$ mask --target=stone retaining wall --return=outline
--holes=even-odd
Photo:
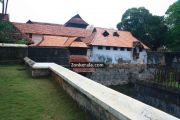
[[[140,80],[147,81],[155,79],[153,74],[155,69],[151,68],[147,68],[146,66],[142,65],[130,65],[126,64],[118,67],[112,67],[100,68],[96,68],[96,71],[92,73],[87,75],[87,77],[97,82],[107,86],[111,85],[115,85],[126,84],[130,82],[135,82],[133,81]]]

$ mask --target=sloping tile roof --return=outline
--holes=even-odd
[[[74,37],[69,37],[65,43],[64,45],[70,47],[80,47],[87,48],[88,46],[83,42],[81,41],[83,40],[79,40],[82,38]]]
[[[75,39],[79,38],[77,37],[69,37],[64,44],[66,46],[70,46],[71,45],[74,40],[75,42]]]
[[[74,41],[73,41],[70,46],[71,47],[78,47],[87,48],[88,47],[84,42]]]
[[[68,38],[69,37],[65,37],[53,36],[44,36],[43,40],[36,46],[53,46],[64,47],[64,44]]]
[[[123,47],[127,47],[131,48],[133,46],[133,42],[135,41],[139,41],[129,32],[125,31],[120,31],[112,29],[100,28],[95,28],[94,30],[90,29],[86,29],[70,27],[65,27],[61,25],[51,24],[41,23],[35,22],[30,23],[32,24],[20,23],[13,23],[13,24],[17,29],[23,33],[29,33],[45,35],[50,36],[57,36],[53,39],[55,39],[52,44],[46,41],[48,40],[46,38],[42,45],[55,45],[55,43],[60,40],[56,40],[62,38],[57,38],[58,36],[63,37],[69,37],[65,43],[66,46],[76,47],[86,47],[84,46],[86,45],[76,41],[74,40],[78,38],[76,37],[83,37],[83,42],[84,42],[88,45],[107,46]],[[104,36],[103,34],[105,31],[108,32],[108,36]],[[150,49],[145,45],[143,43],[143,45],[145,49]],[[119,35],[120,36],[114,36],[113,34],[115,33]],[[62,43],[59,43],[58,46],[61,46]],[[52,42],[50,39],[51,38],[52,40],[52,37],[48,38]]]
[[[87,48],[87,46],[84,42],[80,41],[76,41],[76,39],[79,37],[70,37],[54,36],[50,36],[46,35],[42,38],[44,39],[38,44],[30,45],[33,46],[49,46],[64,47],[80,47]]]
[[[81,24],[88,25],[88,23],[86,22],[81,18],[79,14],[78,14],[74,16],[69,20],[69,21],[65,23],[65,25],[69,23]]]
[[[59,25],[54,25],[38,24],[31,24],[21,23],[17,23],[13,22],[13,25],[23,33],[31,33],[35,34],[50,35],[63,36],[74,37],[72,36],[77,37],[86,37],[90,35],[91,34],[91,30],[84,29],[71,27],[66,27]]]
[[[34,24],[47,25],[51,25],[60,26],[64,26],[61,24],[50,23],[42,22],[37,22],[30,20],[29,20],[25,23],[30,24]]]
[[[83,39],[84,42],[89,45],[103,46],[107,46],[122,47],[127,47],[131,48],[133,46],[133,42],[135,41],[139,41],[129,32],[125,31],[120,31],[112,29],[100,28],[95,28],[94,32],[89,36]],[[105,37],[103,34],[104,32],[108,32],[109,34],[109,35]],[[119,35],[120,36],[113,36],[113,35],[116,31]],[[143,44],[144,48],[147,49],[149,48]]]

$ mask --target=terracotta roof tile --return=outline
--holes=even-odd
[[[73,41],[70,46],[71,47],[78,47],[87,48],[88,46],[83,42]]]
[[[61,24],[51,23],[41,22],[37,22],[29,20],[25,23],[28,24],[36,24],[45,25],[49,25],[60,26],[64,26]]]
[[[69,37],[65,37],[53,36],[44,36],[44,39],[36,46],[56,46],[63,47],[64,45],[64,44],[68,38]]]
[[[71,36],[82,37],[86,37],[90,35],[91,34],[91,30],[84,29],[71,27],[65,27],[60,25],[56,25],[42,24],[31,24],[21,23],[17,23],[13,22],[13,25],[23,33],[29,33],[38,34],[47,35],[66,36],[73,37]]]
[[[78,38],[79,37],[69,37],[65,43],[64,45],[66,46],[70,46],[74,40]]]
[[[67,41],[65,42],[65,46],[74,47],[80,47],[87,48],[88,46],[80,39],[82,38],[76,37],[69,37]]]
[[[103,46],[107,46],[124,47],[130,47],[130,49],[133,45],[134,40],[135,41],[139,41],[134,37],[133,37],[131,33],[126,31],[120,31],[112,29],[100,28],[94,28],[97,30],[93,30],[96,32],[94,32],[89,36],[83,39],[83,41],[87,44],[92,45]],[[109,35],[105,37],[103,34],[106,30],[109,34]],[[113,36],[113,35],[116,31],[119,35],[120,36]],[[148,49],[148,47],[143,44],[144,48]]]
[[[55,46],[59,47],[57,46],[62,47],[80,47],[87,48],[87,46],[84,42],[80,41],[77,41],[75,40],[79,38],[77,37],[71,37],[55,36],[51,36],[45,35],[43,38],[43,39],[40,43],[31,45],[32,46]]]

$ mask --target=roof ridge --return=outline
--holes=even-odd
[[[71,45],[74,40],[70,41],[72,43],[70,43],[67,45],[66,45],[69,39],[73,39],[73,37],[67,37],[66,42],[65,41],[64,45],[69,46]]]

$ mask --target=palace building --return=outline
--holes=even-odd
[[[61,24],[46,23],[40,22],[35,22],[30,20],[25,23],[12,22],[16,29],[27,36],[33,43],[29,46],[42,46],[47,47],[45,46],[58,47],[68,47],[70,52],[70,61],[76,60],[76,63],[78,61],[84,60],[84,62],[104,62],[110,64],[128,63],[135,64],[143,64],[147,63],[147,55],[146,50],[149,48],[134,37],[130,32],[126,31],[120,31],[113,29],[95,27],[93,28],[88,28],[89,24],[82,19],[78,13],[63,25]]]

